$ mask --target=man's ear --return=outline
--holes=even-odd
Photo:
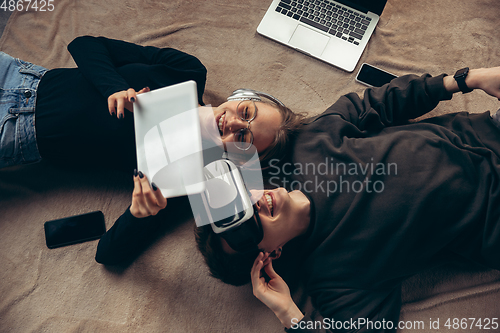
[[[276,260],[277,259],[281,256],[282,250],[282,249],[280,246],[278,249],[273,251],[269,256],[272,260]]]

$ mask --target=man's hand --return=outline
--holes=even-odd
[[[289,288],[286,283],[274,270],[272,266],[272,261],[269,257],[269,254],[265,254],[261,252],[256,259],[251,271],[251,279],[253,287],[253,292],[256,297],[272,310],[285,327],[290,328],[292,325],[292,319],[295,318],[301,320],[304,316],[298,308],[291,297]],[[262,273],[262,268],[270,279],[267,283]]]
[[[468,76],[470,76],[470,84],[471,84],[470,88],[474,88],[481,89],[490,95],[495,97],[500,100],[500,67],[495,67],[491,68],[487,68],[471,70]],[[466,79],[466,84],[469,84],[469,83]]]
[[[480,89],[484,91],[488,94],[497,98],[500,100],[500,66],[491,68],[471,69],[465,81],[467,86],[472,89]],[[443,82],[448,92],[454,93],[460,91],[455,79],[451,75],[445,77]]]
[[[111,115],[116,115],[118,119],[122,119],[125,115],[124,110],[126,109],[131,112],[133,112],[133,107],[132,103],[136,102],[136,96],[139,94],[150,91],[149,87],[146,87],[135,93],[135,90],[131,88],[127,90],[117,92],[113,94],[108,97],[108,110]]]
[[[132,196],[132,204],[130,208],[130,211],[133,216],[137,218],[141,218],[157,214],[160,210],[165,208],[167,204],[167,200],[153,182],[150,187],[150,185],[146,176],[142,172],[134,173],[134,190]]]

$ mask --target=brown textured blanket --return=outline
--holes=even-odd
[[[192,233],[193,221],[174,221],[166,235],[162,237],[127,269],[108,269],[94,262],[97,241],[52,250],[46,249],[43,230],[44,221],[95,210],[104,211],[108,229],[130,203],[132,176],[101,170],[68,170],[44,163],[0,170],[0,332],[282,332],[282,326],[273,313],[253,297],[250,286],[237,288],[225,285],[208,276],[208,271],[196,249]],[[355,82],[355,74],[342,71],[257,35],[256,28],[271,0],[240,1],[220,0],[205,1],[113,0],[53,0],[54,12],[13,12],[0,41],[0,51],[49,68],[75,66],[65,47],[74,37],[85,34],[106,36],[146,45],[177,48],[197,56],[209,70],[205,102],[217,105],[234,89],[244,87],[262,90],[275,95],[294,110],[315,113],[321,112],[343,94],[352,91],[362,93],[364,87]],[[453,74],[456,69],[500,65],[500,5],[497,0],[423,0],[419,1],[389,0],[378,26],[361,60],[381,67],[398,75],[409,73]],[[484,332],[478,328],[449,330],[444,326],[448,318],[500,318],[500,272],[487,270],[461,261],[424,272],[406,281],[403,287],[404,303],[401,319],[408,322],[423,321],[424,329],[405,329],[401,332]],[[457,94],[452,101],[441,103],[431,115],[464,110],[472,112],[497,111],[500,103],[480,91],[464,95]],[[440,330],[431,330],[429,322],[439,319]]]

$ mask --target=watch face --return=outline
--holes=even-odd
[[[463,68],[459,70],[455,73],[454,77],[459,77],[466,76],[468,74],[469,70],[469,68],[467,67],[465,68]]]

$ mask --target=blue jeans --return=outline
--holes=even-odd
[[[0,169],[5,167],[22,164],[33,163],[37,162],[41,160],[36,140],[35,125],[35,107],[37,95],[37,88],[40,81],[47,69],[12,57],[0,51]]]

